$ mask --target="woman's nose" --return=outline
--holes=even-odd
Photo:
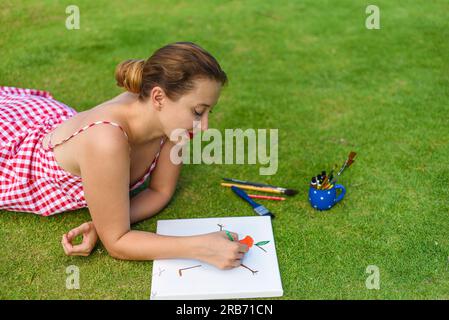
[[[208,128],[208,116],[206,113],[205,115],[201,120],[201,131],[206,131]]]

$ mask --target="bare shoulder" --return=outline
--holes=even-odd
[[[112,161],[117,165],[129,163],[130,148],[126,137],[121,129],[115,126],[108,124],[101,124],[90,127],[88,131],[90,131],[81,142],[80,154],[78,156],[81,171],[87,165],[91,167],[105,165],[104,161]]]

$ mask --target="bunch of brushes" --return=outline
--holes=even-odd
[[[328,190],[333,188],[338,179],[345,169],[349,168],[353,164],[355,160],[356,152],[352,151],[336,175],[335,177],[333,169],[327,176],[326,171],[322,171],[322,173],[314,177],[312,177],[310,185],[312,187],[319,190]]]
[[[272,219],[276,216],[264,206],[254,201],[253,199],[258,199],[273,200],[282,201],[287,199],[283,197],[270,196],[264,195],[247,194],[244,189],[249,190],[272,193],[281,194],[285,195],[292,196],[298,193],[298,191],[293,189],[289,189],[281,187],[265,184],[234,179],[228,178],[222,178],[229,183],[221,183],[222,186],[226,187],[230,187],[233,192],[241,198],[250,204],[253,209],[255,213],[261,216],[270,216]]]

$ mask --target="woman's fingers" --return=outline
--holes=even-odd
[[[241,253],[246,253],[249,249],[247,245],[245,244],[240,244],[239,242],[239,246],[238,251]]]
[[[73,252],[84,254],[89,254],[92,250],[95,245],[95,243],[91,243],[93,242],[85,236],[83,238],[83,242],[77,245],[73,246]]]
[[[65,245],[64,241],[65,243],[64,238],[66,237],[65,233],[62,237],[61,242],[61,244],[63,248],[65,254],[67,255],[67,251],[66,250]]]
[[[229,234],[231,236],[233,240],[231,241],[238,241],[238,234],[236,233],[224,230],[223,232],[222,230],[222,233],[223,237],[224,237],[230,240],[229,238]]]
[[[80,235],[79,229],[77,228],[70,230],[67,234],[67,238],[69,242],[73,241],[78,235]]]
[[[89,232],[90,228],[90,224],[86,222],[79,226],[71,230],[68,234],[68,240],[71,241],[76,237],[79,235]]]
[[[67,234],[64,234],[61,242],[65,253],[67,255],[71,255],[71,250],[72,246],[70,242],[68,241]]]
[[[63,247],[63,249],[66,255],[71,256],[75,256],[79,255],[86,256],[90,253],[91,249],[92,249],[87,241],[83,241],[81,244],[73,246],[71,242],[69,241],[68,236],[67,234],[64,234],[61,242]]]
[[[233,232],[230,232],[231,235],[234,240],[234,241],[238,241],[238,234]]]
[[[79,227],[82,233],[86,233],[90,231],[91,228],[91,224],[87,222],[84,223]]]
[[[72,254],[77,255],[86,255],[90,253],[91,249],[92,248],[89,248],[88,244],[83,242],[84,243],[82,243],[78,245],[73,246],[72,250]]]
[[[235,260],[232,266],[234,267],[238,267],[241,266],[241,261],[242,260],[239,259]]]

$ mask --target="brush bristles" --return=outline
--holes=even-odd
[[[285,195],[292,196],[298,193],[298,191],[293,189],[285,189],[283,192]]]
[[[355,160],[349,160],[347,163],[346,167],[348,167],[352,165],[353,162],[354,164]]]
[[[274,216],[265,206],[261,205],[255,208],[254,207],[254,211],[258,214],[262,216],[267,216],[267,215],[271,217],[272,218],[274,218]]]
[[[260,215],[264,215],[270,213],[268,209],[262,205],[259,206],[253,209]]]

